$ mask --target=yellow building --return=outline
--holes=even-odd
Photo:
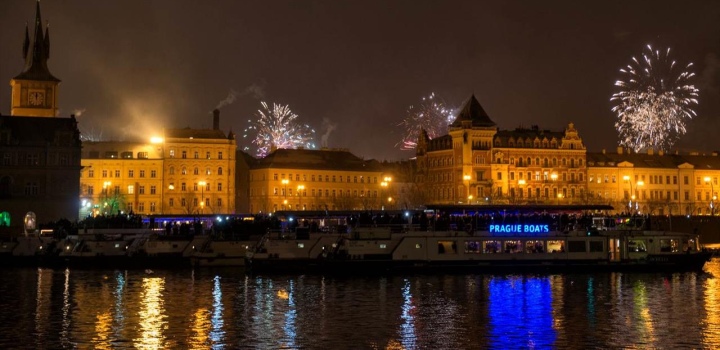
[[[166,129],[164,137],[163,169],[165,182],[164,189],[163,214],[191,214],[195,213],[204,214],[235,213],[235,168],[236,142],[232,133],[225,135],[222,131],[218,130],[216,121],[214,129],[209,130],[189,129]]]
[[[163,137],[154,138],[151,142],[140,143],[126,142],[83,142],[81,182],[81,217],[93,214],[114,214],[131,211],[138,214],[235,214],[235,162],[236,142],[232,133],[227,135],[218,129],[219,114],[215,111],[213,129],[166,129]]]
[[[720,159],[715,152],[708,154],[692,153],[683,155],[678,153],[670,154],[650,150],[643,153],[633,153],[619,147],[615,153],[602,152],[596,153],[588,153],[588,189],[590,201],[614,205],[617,211],[658,215],[704,215],[717,214],[716,204],[720,171]]]
[[[158,214],[164,212],[161,207],[163,192],[163,161],[162,144],[123,142],[83,142],[82,158],[81,162],[82,166],[80,181],[81,219],[89,215],[108,214],[116,214],[122,212],[131,212],[147,214]]]
[[[544,202],[561,204],[578,203],[584,200],[586,188],[586,148],[571,122],[564,131],[541,130],[537,126],[500,131],[473,95],[449,127],[449,134],[431,140],[425,132],[420,135],[416,152],[418,177],[426,193],[423,197],[431,204],[474,203],[515,203]]]
[[[249,188],[250,213],[269,213],[281,210],[361,210],[382,209],[388,204],[388,195],[392,190],[392,178],[388,175],[384,174],[380,163],[375,160],[364,160],[345,150],[326,149],[318,150],[294,149],[277,149],[264,158],[256,160],[250,167]]]

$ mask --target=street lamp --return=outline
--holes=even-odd
[[[285,207],[286,204],[287,206],[287,185],[289,184],[289,180],[287,179],[282,179],[281,182],[284,185],[283,190],[284,202],[283,200],[284,205],[283,209],[287,209]]]
[[[304,210],[304,208],[302,206],[301,200],[302,192],[305,188],[305,186],[303,185],[298,185],[297,190],[297,195],[299,199],[299,202],[300,210]]]
[[[636,185],[636,189],[638,192],[638,194],[637,199],[635,203],[635,207],[636,211],[639,211],[640,190],[640,187],[644,186],[644,181],[640,180],[641,181],[637,181]]]
[[[563,199],[563,195],[562,193],[558,193],[557,196],[557,205],[559,205],[559,202],[562,197]]]
[[[470,187],[469,183],[471,179],[471,176],[466,174],[466,175],[463,176],[463,179],[466,183],[467,194],[468,198],[469,198],[471,194],[470,191]]]
[[[711,216],[714,216],[714,201],[716,198],[714,191],[714,187],[710,177],[709,176],[705,176],[704,179],[705,183],[709,183],[711,187],[711,197],[710,195],[711,200],[710,202]]]
[[[198,182],[198,184],[201,188],[201,205],[200,203],[201,209],[201,214],[203,214],[204,210],[205,201],[204,194],[204,189],[206,185],[206,183],[205,181],[202,181]]]

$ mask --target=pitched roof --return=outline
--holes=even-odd
[[[192,129],[188,127],[180,129],[165,129],[165,138],[172,138],[213,139],[228,139],[224,132],[220,130],[210,129]]]
[[[588,152],[586,156],[588,166],[591,167],[595,166],[599,167],[608,166],[612,167],[624,162],[632,163],[634,167],[655,168],[669,168],[676,169],[682,164],[687,163],[693,165],[695,169],[720,170],[720,157],[715,155],[677,154],[667,154],[629,153],[623,152],[622,154],[614,153],[606,153]]]
[[[472,121],[472,127],[495,127],[496,123],[490,119],[490,118],[473,94],[463,107],[450,127],[462,127],[463,121]]]
[[[76,145],[80,146],[80,135],[75,118],[44,117],[5,116],[0,114],[0,131],[10,130],[10,146],[45,146],[49,144],[56,144],[56,140],[57,132],[64,132],[73,134],[71,140],[62,140],[65,142],[72,140]]]
[[[265,157],[257,160],[251,167],[252,169],[275,168],[298,169],[338,170],[355,171],[382,172],[382,165],[376,160],[364,160],[346,150],[325,149],[319,150],[297,149],[277,149]]]

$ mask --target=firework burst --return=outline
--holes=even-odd
[[[297,122],[298,115],[292,112],[288,105],[273,104],[271,109],[266,102],[261,102],[263,108],[257,111],[257,120],[248,120],[249,126],[245,130],[243,137],[248,138],[251,134],[255,134],[252,142],[257,147],[256,154],[259,157],[264,157],[269,154],[273,147],[286,149],[307,148],[315,148],[314,138],[315,130],[306,124],[302,124]],[[249,151],[249,146],[244,148]]]
[[[620,70],[625,80],[618,80],[615,84],[619,89],[610,99],[616,104],[611,110],[618,116],[615,125],[619,135],[620,144],[636,151],[649,148],[660,150],[669,150],[679,138],[686,133],[686,121],[697,115],[693,109],[698,103],[698,89],[690,83],[695,74],[690,71],[692,63],[680,68],[670,56],[670,50],[654,50],[649,44],[640,59],[633,57],[632,62]]]
[[[422,98],[421,102],[417,105],[412,105],[408,108],[405,119],[397,125],[403,128],[404,134],[401,140],[396,146],[403,150],[414,150],[417,145],[417,141],[421,130],[424,129],[431,139],[448,133],[448,126],[454,119],[454,109],[447,107],[442,99],[432,93],[428,96]]]

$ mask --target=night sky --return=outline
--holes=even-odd
[[[590,151],[614,150],[618,141],[609,99],[621,69],[649,43],[658,48],[671,47],[679,63],[695,62],[695,85],[701,90],[697,117],[689,122],[688,132],[677,145],[682,150],[720,150],[720,1],[368,1],[329,1],[63,0],[42,0],[42,19],[50,21],[50,71],[63,81],[60,88],[60,115],[82,112],[78,118],[82,132],[107,140],[146,137],[166,127],[211,128],[211,111],[234,90],[239,94],[233,103],[221,106],[221,129],[238,133],[238,145],[247,145],[241,135],[262,101],[289,104],[291,109],[317,130],[318,145],[325,133],[328,147],[348,148],[360,157],[399,161],[414,156],[413,152],[401,151],[395,146],[403,135],[398,125],[409,107],[432,91],[456,108],[473,93],[502,130],[536,124],[545,129],[561,130],[570,122],[574,122]],[[22,46],[25,24],[34,22],[35,4],[33,0],[0,0],[0,79],[0,113],[9,114],[10,80],[23,69]]]

